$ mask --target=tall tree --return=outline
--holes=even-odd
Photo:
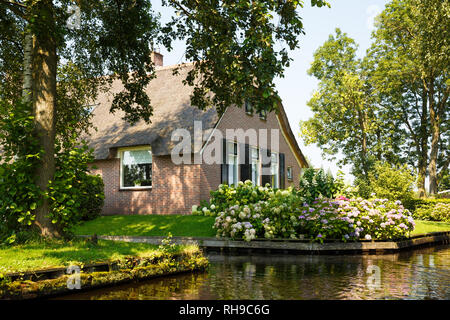
[[[283,74],[284,69],[290,62],[287,50],[274,48],[274,43],[279,41],[291,49],[298,47],[298,36],[304,32],[302,23],[297,10],[303,2],[267,0],[249,1],[214,1],[168,0],[163,3],[176,9],[177,14],[162,31],[157,16],[152,10],[150,0],[76,0],[0,0],[0,73],[5,76],[0,81],[0,97],[14,104],[20,96],[32,103],[36,132],[42,151],[41,165],[36,168],[36,182],[43,194],[47,194],[47,187],[55,172],[54,155],[55,138],[58,126],[74,110],[82,110],[81,105],[74,109],[65,109],[69,102],[86,101],[85,96],[93,100],[99,88],[105,89],[114,79],[120,79],[124,85],[124,90],[116,94],[112,102],[111,111],[123,110],[127,121],[134,123],[141,119],[150,121],[152,114],[151,102],[144,89],[155,75],[154,65],[150,61],[151,44],[161,43],[171,50],[171,40],[178,38],[186,40],[187,46],[186,57],[194,62],[194,69],[186,79],[186,83],[195,86],[191,103],[203,109],[213,105],[220,111],[232,103],[238,104],[246,98],[254,102],[259,109],[273,110],[278,98],[273,82],[274,78]],[[44,196],[36,211],[36,223],[44,236],[56,236],[57,231],[48,218],[49,209],[48,198]],[[67,10],[75,4],[79,7],[75,11],[76,25],[67,23],[74,10]],[[312,5],[321,6],[328,4],[323,0],[311,0]],[[80,85],[80,79],[88,79],[91,90],[85,85]],[[75,100],[74,92],[82,95],[83,99]],[[67,83],[79,84],[68,88]]]
[[[377,29],[374,34],[375,42],[372,50],[378,66],[377,75],[378,79],[376,85],[380,91],[390,95],[389,102],[393,105],[397,105],[400,111],[404,113],[404,123],[413,139],[418,156],[419,189],[423,196],[427,162],[430,181],[429,192],[434,195],[437,191],[438,167],[439,154],[447,151],[440,149],[440,138],[447,133],[445,123],[449,116],[450,40],[450,0],[392,0],[378,18]],[[429,145],[428,139],[432,140]]]
[[[367,78],[365,62],[356,57],[357,46],[356,42],[338,29],[335,36],[331,35],[327,41],[314,53],[314,60],[308,73],[320,80],[319,87],[307,104],[315,114],[312,119],[300,123],[302,136],[306,144],[315,143],[322,148],[323,152],[333,159],[338,152],[342,152],[345,157],[339,161],[344,164],[349,163],[353,165],[353,175],[367,179],[369,171],[374,160],[380,160],[388,155],[395,147],[395,134],[386,139],[386,129],[392,122],[390,118],[379,119],[376,101],[373,97],[370,83]]]

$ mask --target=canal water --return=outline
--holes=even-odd
[[[64,299],[119,299],[127,300],[164,299],[446,299],[450,299],[450,245],[436,247],[385,255],[253,255],[249,256],[209,254],[210,266],[208,272],[188,273],[125,285],[74,294],[62,297]]]

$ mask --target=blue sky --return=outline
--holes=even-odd
[[[314,8],[310,6],[310,0],[305,0],[305,6],[300,11],[300,15],[303,19],[306,34],[300,37],[300,48],[291,52],[292,63],[285,73],[285,77],[276,80],[277,88],[283,101],[283,104],[289,119],[291,127],[303,152],[311,161],[314,167],[322,167],[326,170],[330,169],[335,175],[339,168],[335,162],[328,162],[322,158],[321,150],[313,145],[305,146],[299,136],[299,121],[308,119],[313,116],[307,104],[318,83],[316,79],[307,75],[307,71],[313,59],[313,52],[326,41],[331,33],[338,27],[355,40],[360,45],[358,55],[363,56],[371,41],[370,36],[373,29],[373,16],[382,11],[388,1],[384,0],[329,0],[331,8]],[[183,57],[184,49],[183,42],[175,43],[174,49],[170,53],[161,47],[161,52],[164,56],[164,64],[169,65],[184,62]],[[157,0],[153,5],[155,11],[161,12],[163,22],[172,14],[170,9],[162,8]],[[350,168],[346,166],[343,170],[347,175],[349,182],[351,178],[348,174]]]

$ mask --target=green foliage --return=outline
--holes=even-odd
[[[442,171],[440,177],[438,187],[438,191],[445,191],[450,190],[450,170],[448,169]]]
[[[35,237],[32,227],[35,220],[35,210],[40,202],[41,196],[50,197],[50,217],[53,222],[63,234],[67,234],[70,228],[80,220],[92,219],[98,215],[103,204],[103,183],[101,177],[88,175],[88,163],[93,162],[93,156],[86,146],[74,147],[76,143],[76,136],[58,143],[55,150],[55,157],[57,170],[53,181],[49,182],[48,193],[42,194],[35,184],[35,170],[38,165],[41,154],[38,144],[33,134],[34,130],[33,118],[28,104],[18,103],[13,107],[3,102],[0,106],[1,110],[0,125],[0,140],[3,147],[0,157],[0,242],[10,243],[21,242]]]
[[[303,199],[291,190],[279,190],[266,201],[261,201],[247,205],[235,205],[218,214],[214,225],[218,237],[242,238],[246,241],[261,238],[271,239],[276,238],[287,238],[296,239],[303,235],[314,241],[322,242],[327,239],[340,240],[345,241],[363,239],[369,240],[376,239],[397,239],[405,237],[414,229],[415,223],[408,210],[405,210],[399,201],[390,201],[383,199],[364,200],[360,198],[356,199],[348,199],[341,197],[336,200],[324,199],[315,200],[312,204],[302,203]]]
[[[307,168],[303,170],[303,172],[299,184],[299,195],[303,197],[307,203],[311,203],[319,198],[333,198],[343,187],[343,183],[341,179],[335,181],[333,177],[330,173],[326,174],[322,168],[318,170],[311,168]]]
[[[414,212],[414,219],[435,221],[450,222],[450,200],[448,203],[438,202],[420,206]]]
[[[279,98],[275,88],[274,79],[282,74],[290,62],[288,51],[298,47],[300,35],[304,33],[303,23],[298,10],[304,4],[300,1],[258,0],[254,1],[224,1],[164,0],[162,5],[171,6],[178,12],[167,25],[162,28],[163,34],[170,36],[165,38],[166,46],[170,46],[172,39],[183,39],[186,43],[186,58],[194,63],[195,67],[186,78],[186,83],[195,87],[190,101],[201,109],[214,106],[222,113],[227,106],[234,104],[240,106],[245,99],[255,107],[256,112],[263,110],[270,111],[276,109]],[[321,0],[312,0],[311,4],[319,7],[328,4]],[[207,93],[214,92],[213,96]]]
[[[413,187],[414,188],[415,177],[411,172],[411,171],[406,165],[393,167],[388,163],[381,163],[377,162],[374,166],[373,170],[369,172],[369,178],[368,180],[371,191],[379,198],[385,198],[391,200],[399,200],[403,202],[407,202],[414,197]]]
[[[290,238],[295,239],[297,236],[296,228],[298,225],[298,219],[295,212],[295,208],[299,208],[303,202],[303,198],[299,197],[294,189],[278,190],[275,192],[271,192],[267,201],[260,201],[248,204],[236,204],[217,214],[214,227],[217,231],[217,236],[221,237],[242,238],[248,242],[256,238]]]
[[[308,104],[314,114],[313,118],[300,122],[301,135],[306,144],[317,144],[331,161],[335,159],[336,154],[343,153],[344,157],[338,163],[343,164],[351,164],[355,177],[366,176],[375,157],[386,156],[394,154],[396,134],[392,132],[391,118],[382,118],[367,75],[367,64],[365,60],[358,59],[356,55],[358,47],[354,40],[337,28],[336,35],[330,35],[328,40],[314,52],[314,59],[308,72],[319,80],[319,88],[314,93]]]
[[[237,186],[230,186],[226,184],[219,185],[218,189],[209,193],[211,195],[209,204],[204,202],[199,207],[195,206],[191,209],[193,214],[204,215],[211,215],[213,216],[222,211],[234,205],[245,205],[267,200],[273,191],[268,185],[266,187],[258,186],[254,186],[250,180],[243,182],[240,181]]]
[[[0,138],[2,149],[0,155],[0,226],[0,242],[12,243],[18,239],[15,233],[21,233],[30,228],[34,221],[35,217],[33,211],[39,204],[40,190],[34,185],[34,168],[37,165],[41,155],[40,149],[32,135],[33,131],[33,118],[28,104],[20,103],[16,104],[14,108],[0,100]]]
[[[442,199],[436,198],[438,199],[428,198],[425,199],[421,198],[414,198],[404,202],[404,206],[409,210],[412,212],[415,212],[417,208],[422,207],[434,206],[435,205],[441,203],[446,204],[450,204],[450,199]]]
[[[98,216],[103,205],[104,196],[103,191],[103,182],[100,176],[93,176],[89,175],[88,164],[93,162],[92,151],[85,145],[78,147],[71,147],[76,141],[71,141],[57,147],[56,151],[57,155],[56,160],[56,171],[54,180],[49,183],[49,196],[51,200],[51,205],[50,216],[52,223],[56,224],[63,233],[68,233],[75,224],[82,220],[89,220]]]

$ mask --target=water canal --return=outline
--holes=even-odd
[[[326,255],[255,255],[249,256],[208,254],[211,265],[207,272],[184,274],[141,282],[79,293],[61,297],[63,299],[134,299],[138,300],[153,299],[446,299],[450,299],[450,245],[441,245],[436,247],[420,249],[387,255]]]

